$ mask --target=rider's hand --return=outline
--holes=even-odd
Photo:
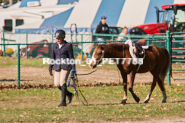
[[[90,52],[87,56],[89,58],[91,58]]]
[[[50,75],[53,76],[52,71],[49,71]]]
[[[72,69],[72,74],[75,75],[76,75],[76,69]]]

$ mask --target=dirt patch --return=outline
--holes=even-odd
[[[149,119],[146,121],[125,121],[121,123],[175,123],[173,122],[178,123],[184,123],[185,122],[185,118],[179,117],[173,117],[175,118],[171,117],[170,118],[168,117],[163,117],[165,118],[158,119],[154,118],[156,119]]]
[[[45,84],[50,85],[48,84],[53,84],[53,76],[50,76],[49,73],[48,68],[46,67],[41,68],[37,67],[27,67],[21,66],[20,76],[20,80],[21,84],[27,83],[30,84],[36,85],[41,84]],[[89,75],[79,75],[78,78],[80,83],[100,83],[98,82],[106,83],[113,82],[117,83],[122,82],[122,78],[119,71],[117,70],[110,70],[98,69],[97,71]],[[0,84],[4,84],[6,85],[13,84],[17,84],[18,76],[18,70],[17,66],[9,66],[7,67],[1,67],[0,80]],[[153,79],[153,77],[148,71],[147,73],[141,74],[136,74],[135,83],[151,83]],[[90,72],[94,70],[90,69],[77,68],[77,73],[80,74],[85,74]],[[177,83],[184,83],[184,81],[174,81],[173,78],[171,82],[172,84]],[[179,73],[178,76],[180,76],[182,77]],[[129,80],[129,75],[128,77],[128,82]]]
[[[53,84],[53,77],[49,75],[48,68],[29,67],[25,67],[21,66],[20,73],[20,80],[21,84],[27,83],[32,84],[42,84],[44,83],[49,84]],[[18,78],[18,70],[17,66],[11,66],[9,67],[1,67],[1,71],[2,73],[0,75],[0,82],[6,84],[17,84]]]
[[[185,118],[179,117],[173,117],[175,118],[169,117],[171,118],[167,117],[166,118],[156,119],[151,119],[151,118],[145,121],[124,121],[126,120],[118,122],[104,121],[99,121],[97,122],[106,123],[184,123],[185,122]],[[64,123],[84,123],[84,122],[70,121],[66,122]]]

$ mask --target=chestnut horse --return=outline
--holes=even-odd
[[[95,68],[97,65],[101,63],[103,58],[125,58],[126,59],[124,63],[123,63],[121,59],[119,59],[119,62],[117,62],[117,66],[121,74],[123,80],[124,96],[122,102],[121,100],[121,104],[126,104],[127,98],[127,74],[129,74],[130,75],[129,90],[137,103],[141,100],[140,99],[134,92],[133,89],[133,85],[136,73],[145,73],[149,71],[153,76],[153,81],[151,85],[151,89],[149,93],[144,101],[144,103],[148,103],[150,99],[152,92],[156,86],[156,82],[158,82],[158,84],[162,92],[163,96],[162,104],[163,103],[165,103],[167,98],[164,85],[164,79],[167,73],[167,72],[170,62],[169,58],[170,58],[168,51],[164,48],[160,48],[156,46],[152,45],[153,46],[149,46],[149,48],[145,50],[145,56],[143,60],[143,64],[141,64],[138,70],[138,65],[134,64],[129,64],[129,62],[128,58],[132,58],[129,51],[129,44],[125,44],[121,43],[123,44],[107,44],[109,45],[101,44],[97,44],[97,46],[94,51],[92,57],[92,59],[89,65],[91,68]]]

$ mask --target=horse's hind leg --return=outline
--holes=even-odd
[[[140,100],[138,96],[137,98],[137,96],[133,91],[133,85],[135,77],[136,72],[135,74],[135,72],[131,72],[130,75],[130,81],[129,86],[129,90],[131,93],[136,102],[139,103]]]
[[[164,84],[161,80],[159,76],[158,78],[158,84],[162,92],[163,96],[162,104],[163,103],[165,103],[167,98],[165,90]]]
[[[144,103],[148,103],[150,99],[152,93],[156,85],[156,83],[158,79],[158,75],[154,75],[153,73],[154,78],[153,76],[153,81],[151,85],[151,89],[144,102]],[[151,71],[151,73],[152,73],[152,72]]]

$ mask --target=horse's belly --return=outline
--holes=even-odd
[[[154,67],[154,65],[149,65],[151,66],[144,64],[146,65],[140,65],[139,70],[138,69],[137,73],[145,73],[151,71]]]

